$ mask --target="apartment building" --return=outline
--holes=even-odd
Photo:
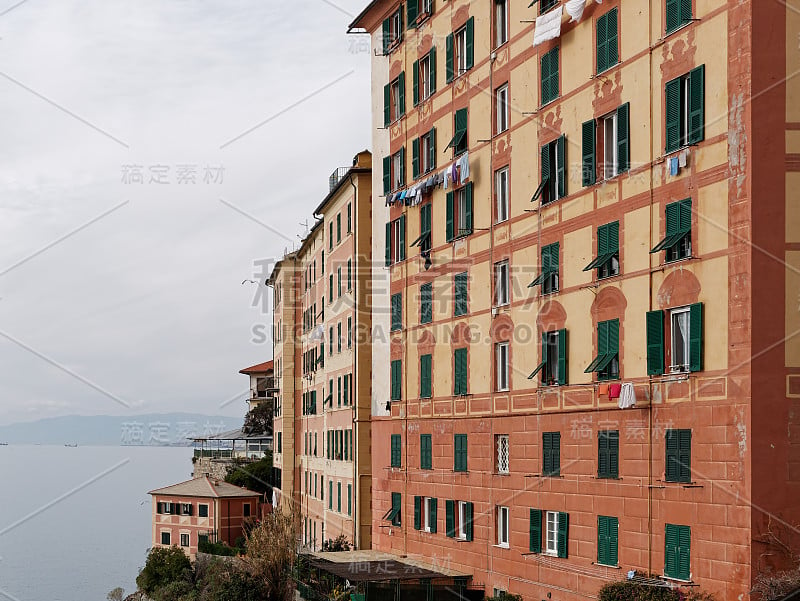
[[[421,557],[468,573],[470,590],[519,593],[526,599],[593,599],[601,586],[634,570],[675,586],[697,585],[723,599],[745,599],[757,574],[788,565],[797,549],[799,461],[800,285],[800,212],[792,199],[800,183],[800,99],[799,64],[800,3],[706,0],[603,1],[373,0],[349,27],[372,36],[373,157],[373,253],[386,261],[374,269],[373,327],[386,333],[387,343],[373,342],[372,418],[373,548],[400,556]]]
[[[251,411],[261,404],[268,403],[272,405],[275,388],[274,381],[274,361],[269,361],[250,366],[239,371],[240,374],[247,375],[250,381],[250,391],[248,399],[246,401],[248,405],[248,411]]]
[[[298,250],[278,263],[269,280],[275,291],[275,362],[279,392],[275,415],[276,465],[283,477],[279,494],[293,501],[284,508],[299,512],[302,543],[311,550],[320,550],[325,542],[343,535],[355,548],[369,548],[371,539],[370,376],[370,345],[363,333],[370,332],[370,252],[371,154],[366,151],[355,156],[352,166],[338,169],[329,178],[329,192],[312,213],[317,220]],[[286,471],[293,470],[292,482],[286,482]],[[355,344],[360,331],[363,344]]]

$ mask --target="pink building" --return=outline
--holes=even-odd
[[[192,559],[196,556],[199,542],[204,539],[213,542],[224,542],[231,546],[244,534],[244,525],[246,521],[259,518],[262,494],[221,481],[202,477],[151,491],[153,505],[152,534],[152,547],[180,546]]]

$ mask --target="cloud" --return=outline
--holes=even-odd
[[[346,30],[349,16],[318,0],[279,3],[236,0],[209,2],[31,0],[0,19],[4,58],[0,80],[0,112],[6,116],[0,156],[0,272],[76,230],[80,230],[0,277],[0,329],[135,406],[133,410],[218,412],[219,404],[248,386],[239,368],[271,358],[272,344],[252,344],[252,328],[272,321],[253,300],[256,286],[240,286],[242,279],[260,276],[255,261],[278,258],[293,242],[327,190],[327,175],[370,144],[369,54],[352,54]],[[116,413],[123,409],[96,391],[7,340],[0,340],[0,422],[70,413]],[[221,144],[282,111],[281,115],[221,150]],[[293,109],[286,108],[351,70],[351,74]],[[219,201],[221,197],[272,228],[264,228]],[[244,397],[226,407],[230,415],[244,414]],[[142,176],[142,184],[125,183],[134,166]],[[126,200],[126,204],[85,228],[80,227]],[[352,14],[360,10],[361,1],[339,3]],[[192,167],[195,181],[177,182]],[[203,181],[209,168],[220,175],[213,181]]]

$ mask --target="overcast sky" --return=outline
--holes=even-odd
[[[359,45],[364,36],[346,36],[346,26],[368,0],[215,0],[26,0],[0,0],[0,43],[0,396],[0,424],[66,414],[127,414],[179,411],[243,416],[248,382],[237,370],[271,358],[270,314],[259,301],[257,287],[241,280],[257,278],[264,294],[261,262],[272,261],[297,242],[305,221],[327,192],[327,176],[370,145],[369,51]]]

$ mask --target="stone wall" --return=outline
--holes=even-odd
[[[193,478],[200,478],[207,474],[214,479],[224,480],[227,474],[229,465],[232,465],[232,461],[228,459],[197,458],[193,465]]]

